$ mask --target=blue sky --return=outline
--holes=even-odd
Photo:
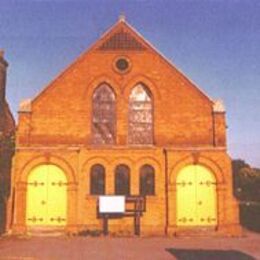
[[[19,103],[22,99],[35,96],[41,90],[82,52],[94,42],[111,26],[116,22],[120,13],[124,12],[129,23],[134,27],[175,65],[212,98],[222,98],[226,104],[228,129],[228,145],[230,154],[234,158],[241,158],[260,168],[260,1],[256,0],[178,0],[130,0],[126,1],[112,0],[87,0],[83,1],[55,0],[0,0],[0,48],[5,49],[6,58],[10,64],[8,71],[7,98],[16,117]]]

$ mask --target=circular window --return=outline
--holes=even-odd
[[[115,65],[118,71],[119,70],[120,72],[124,72],[128,70],[129,68],[129,62],[124,58],[120,58],[116,61]]]

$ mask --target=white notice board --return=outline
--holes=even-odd
[[[125,196],[120,196],[108,195],[106,196],[99,196],[99,213],[124,213],[125,211]]]

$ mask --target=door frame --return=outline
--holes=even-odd
[[[13,167],[14,174],[13,175],[11,194],[9,202],[9,209],[7,227],[8,230],[12,230],[12,233],[17,234],[24,234],[27,232],[26,217],[26,208],[27,186],[26,181],[27,183],[28,176],[32,169],[40,165],[45,164],[53,164],[62,169],[67,178],[68,185],[67,186],[67,224],[65,228],[66,232],[73,233],[78,231],[77,218],[77,204],[78,184],[75,172],[70,164],[63,158],[53,155],[48,154],[48,157],[42,155],[35,157],[35,156],[28,161],[24,163],[24,165],[19,168]],[[15,161],[21,156],[21,160],[25,161],[22,152],[15,155]],[[28,153],[26,153],[26,154],[28,158]]]
[[[201,227],[203,226],[211,228],[215,227],[217,225],[217,201],[216,182],[216,178],[214,174],[210,170],[204,166],[199,164],[190,164],[182,168],[178,173],[176,177],[176,223],[178,227],[192,228],[193,227]],[[215,186],[211,187],[211,192],[215,192],[213,193],[211,198],[212,200],[211,205],[213,208],[214,216],[212,216],[216,221],[215,225],[210,225],[210,222],[204,225],[200,223],[199,218],[203,218],[207,216],[201,215],[199,217],[200,205],[202,199],[198,197],[200,192],[202,192],[198,190],[205,187],[206,183],[201,187],[197,180],[200,174],[200,170],[206,171],[202,173],[206,173],[206,180],[210,176],[211,180],[215,184],[209,184]],[[179,223],[178,219],[181,210],[183,210],[183,206],[178,205],[179,200],[184,202],[187,195],[180,198],[179,195],[183,192],[182,188],[191,188],[187,190],[186,189],[186,193],[190,193],[191,199],[193,199],[193,204],[189,207],[193,207],[193,214],[190,216],[184,216],[184,219],[188,218],[188,221],[190,218],[192,222],[194,221],[195,223],[187,223],[183,220],[183,224]],[[185,174],[183,182],[179,183],[183,177],[181,174]],[[206,206],[203,206],[204,211]],[[188,207],[190,205],[185,206]]]
[[[174,162],[174,161],[169,164],[169,175],[167,183],[168,187],[168,224],[167,229],[169,234],[177,232],[183,228],[177,227],[177,216],[176,212],[177,208],[176,197],[176,179],[179,171],[184,167],[188,165],[200,164],[210,170],[214,175],[216,179],[216,198],[217,220],[217,225],[215,229],[218,230],[224,226],[226,220],[225,209],[226,205],[230,205],[230,201],[224,199],[229,193],[232,194],[227,187],[230,187],[225,178],[232,180],[231,172],[227,171],[223,172],[221,167],[213,160],[202,155],[203,154],[196,155],[190,154]],[[176,158],[180,158],[179,152],[174,152]]]
[[[37,206],[33,200],[32,202],[30,197],[29,199],[29,191],[34,192],[36,191],[36,195],[40,192],[33,189],[40,187],[45,196],[43,197],[38,196],[41,201],[42,199],[42,203],[39,203],[38,206],[45,207],[45,214],[43,211],[42,215],[39,215],[40,219],[42,219],[43,223],[29,223],[28,220],[28,214],[33,210],[26,205],[26,225],[29,227],[36,227],[40,226],[47,227],[54,227],[52,226],[62,227],[66,226],[68,213],[67,210],[67,198],[68,194],[67,187],[67,179],[66,175],[63,170],[59,167],[53,164],[42,164],[32,169],[32,171],[28,174],[27,185],[26,203],[32,203],[31,208],[33,205]],[[53,202],[53,198],[49,198],[51,189],[56,189],[65,188],[65,190],[61,191],[65,195],[62,207],[62,211],[65,211],[64,217],[62,213],[62,218],[58,218],[63,220],[57,222],[63,222],[65,218],[65,221],[64,225],[60,225],[63,223],[58,223],[55,226],[54,223],[49,223],[49,218],[54,218],[52,214],[50,214],[48,204]],[[50,174],[55,170],[57,170],[56,174],[52,177],[57,177],[63,179],[60,185],[56,185],[52,183],[54,180],[50,178]],[[45,174],[45,178],[41,179],[37,175],[41,174],[41,170]],[[31,177],[34,177],[36,183],[29,183]],[[34,174],[34,176],[30,175]],[[34,220],[37,221],[37,219]]]

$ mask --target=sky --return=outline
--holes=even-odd
[[[228,138],[228,149],[231,157],[243,159],[254,167],[260,167],[260,0],[254,0],[124,0],[20,0],[0,0],[0,48],[5,49],[5,57],[9,63],[7,85],[7,99],[16,118],[19,104],[21,100],[34,97],[51,81],[89,47],[110,27],[117,22],[118,17],[121,13],[125,14],[127,22],[134,27],[178,68],[206,93],[213,99],[223,99],[227,110]]]

